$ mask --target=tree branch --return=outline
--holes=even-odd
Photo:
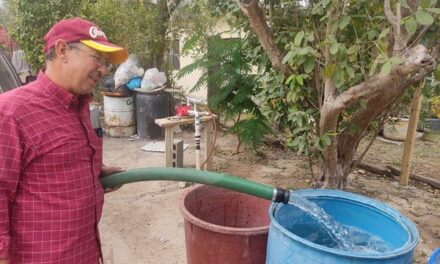
[[[384,110],[394,103],[396,99],[404,92],[406,88],[420,80],[435,69],[435,64],[433,59],[428,53],[424,46],[420,45],[407,51],[404,63],[393,68],[389,75],[383,76],[377,75],[367,80],[362,83],[352,87],[334,99],[324,103],[321,113],[320,126],[320,132],[336,131],[338,123],[338,117],[342,112],[354,103],[362,99],[366,99],[366,107],[359,110],[355,115],[351,123],[355,124],[357,128],[356,132],[345,131],[338,137],[339,141],[333,138],[330,146],[326,149],[324,153],[328,160],[324,160],[326,166],[332,162],[332,159],[351,160],[354,154],[355,148],[359,141],[363,132],[367,129],[373,119],[380,115]],[[342,168],[344,172],[350,168]],[[344,165],[344,160],[339,163]]]
[[[328,18],[326,32],[326,37],[325,35],[326,40],[337,39],[338,24],[340,17],[340,4],[338,0],[333,0],[332,5],[328,12],[327,16]],[[330,76],[325,78],[324,85],[324,104],[329,100],[330,100],[336,96],[336,89],[332,80]],[[330,49],[330,40],[325,44],[324,51],[324,57],[326,62],[326,66],[334,63],[334,59],[331,58]]]
[[[288,65],[282,63],[283,56],[282,53],[276,45],[273,39],[273,34],[266,22],[265,16],[257,0],[236,0],[237,3],[242,11],[249,19],[250,25],[254,32],[257,36],[260,42],[267,54],[274,68],[282,72],[286,75],[291,75],[293,71]]]
[[[397,19],[395,15],[393,13],[391,9],[390,0],[385,0],[384,3],[384,12],[386,16],[386,17],[389,22],[393,27],[394,29],[396,26],[400,26],[397,23]]]
[[[180,4],[180,0],[167,0],[167,6],[169,15],[171,16],[172,14],[178,6]]]
[[[337,110],[335,111],[341,111],[345,109],[362,98],[367,100],[372,98],[383,92],[384,89],[388,89],[396,85],[403,80],[414,82],[418,81],[420,77],[418,75],[419,71],[423,77],[424,76],[434,69],[434,60],[428,53],[425,47],[421,45],[420,45],[408,50],[404,55],[404,59],[405,63],[395,66],[389,74],[385,76],[376,75],[360,84],[353,86],[338,96],[334,102],[334,106]]]
[[[406,46],[408,33],[405,29],[401,27],[401,21],[402,17],[401,12],[401,6],[399,2],[396,3],[396,15],[394,15],[391,9],[390,0],[385,0],[384,3],[384,11],[387,19],[391,25],[393,29],[394,40],[393,51],[393,56],[399,56],[402,52]]]
[[[372,137],[372,138],[361,154],[356,161],[354,161],[351,168],[350,169],[353,167],[357,167],[373,144],[384,125],[388,118],[388,115],[390,108],[388,107],[381,117],[379,121],[378,125]]]

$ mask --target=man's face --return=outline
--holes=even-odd
[[[100,53],[93,49],[85,45],[79,43],[69,44],[69,60],[68,58],[70,77],[68,90],[75,95],[79,95],[90,94],[102,78],[107,72],[108,66],[107,62],[108,56],[107,54]]]

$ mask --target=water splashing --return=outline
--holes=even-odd
[[[296,230],[295,234],[308,240],[315,243],[332,248],[336,248],[344,251],[358,253],[366,253],[371,254],[388,252],[392,250],[381,238],[354,227],[350,226],[345,226],[335,220],[320,207],[314,203],[292,192],[290,194],[289,205],[294,206],[307,213],[317,223],[311,224],[309,220],[308,220],[291,227],[286,228]]]

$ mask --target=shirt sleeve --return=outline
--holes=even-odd
[[[10,233],[9,229],[10,225],[10,218],[9,214],[12,202],[14,201],[21,168],[22,146],[20,140],[20,135],[16,120],[12,117],[0,111],[0,259],[4,258],[8,258],[10,239]]]

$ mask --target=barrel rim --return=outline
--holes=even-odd
[[[197,226],[213,232],[231,235],[243,236],[256,235],[263,235],[268,234],[270,224],[264,226],[256,227],[242,228],[230,227],[219,225],[213,224],[202,220],[192,214],[186,209],[185,204],[185,199],[189,193],[193,191],[198,188],[213,187],[208,185],[200,184],[196,184],[194,187],[190,188],[184,192],[181,196],[179,204],[179,208],[185,220]]]
[[[269,215],[271,222],[271,229],[272,225],[282,231],[282,233],[292,239],[312,248],[316,248],[330,254],[347,257],[358,258],[381,259],[387,259],[403,255],[413,250],[416,246],[418,242],[419,234],[415,225],[412,221],[390,206],[380,201],[376,200],[360,195],[348,192],[337,190],[313,189],[301,189],[293,192],[306,198],[311,197],[326,197],[344,199],[356,202],[364,206],[377,209],[382,213],[390,217],[399,224],[408,232],[409,237],[403,246],[393,251],[386,253],[381,253],[380,255],[372,254],[365,254],[345,251],[338,249],[334,249],[311,242],[292,233],[285,228],[275,219],[274,214],[277,208],[284,206],[284,204],[272,203],[269,210]]]
[[[435,249],[432,253],[428,260],[428,264],[434,264],[437,263],[433,261],[440,260],[440,247],[439,247]]]

